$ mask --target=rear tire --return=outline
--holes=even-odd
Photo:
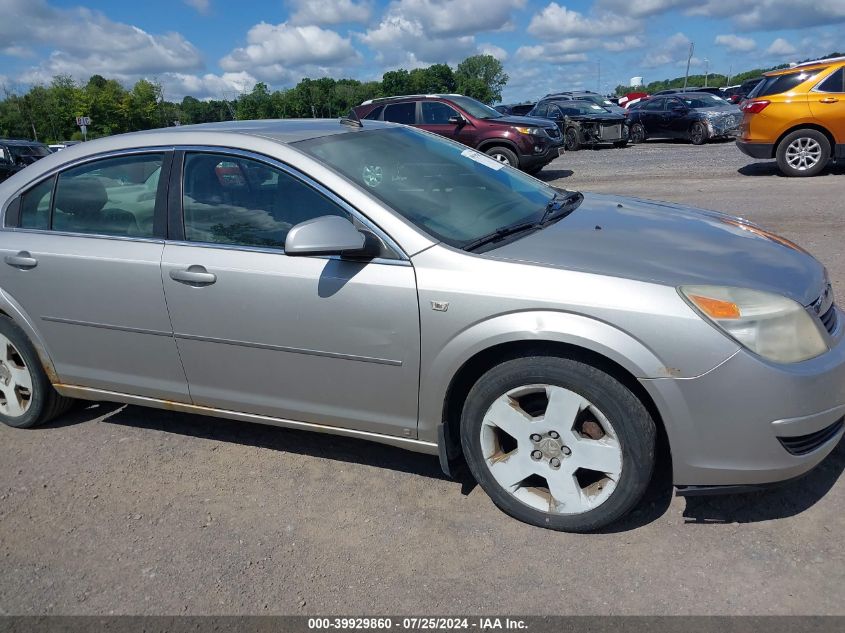
[[[515,168],[519,167],[519,161],[517,155],[509,149],[501,146],[496,146],[485,150],[485,153],[496,161],[509,165]]]
[[[646,134],[644,126],[640,123],[634,123],[630,128],[629,136],[629,140],[632,144],[636,144],[644,142],[646,138]]]
[[[651,478],[655,460],[655,423],[639,399],[615,378],[585,363],[557,357],[533,356],[506,361],[485,373],[470,390],[463,408],[461,423],[461,441],[466,462],[477,481],[500,509],[525,523],[561,531],[584,532],[596,530],[621,518],[642,499]]]
[[[824,134],[814,129],[801,129],[787,135],[778,145],[776,152],[777,163],[780,170],[784,175],[791,177],[810,177],[818,174],[825,169],[830,160],[831,154],[830,142]]]
[[[30,428],[47,422],[68,409],[74,401],[57,394],[44,371],[36,350],[24,332],[10,318],[0,316],[0,422],[15,428]]]

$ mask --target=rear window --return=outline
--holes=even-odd
[[[386,121],[404,124],[414,124],[416,115],[416,102],[408,102],[404,103],[392,104],[385,107],[383,120]]]
[[[752,90],[748,97],[751,98],[763,97],[787,92],[818,75],[820,71],[816,70],[814,71],[800,71],[781,75],[766,77]]]

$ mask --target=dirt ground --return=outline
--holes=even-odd
[[[77,408],[45,428],[26,430],[0,429],[0,614],[845,614],[841,593],[845,581],[844,444],[808,477],[775,490],[751,495],[689,499],[674,497],[664,467],[642,508],[604,534],[565,535],[523,525],[499,512],[480,489],[468,481],[447,481],[434,458],[355,440],[109,404],[92,404]],[[731,142],[698,147],[672,143],[651,143],[619,150],[586,150],[560,157],[541,176],[567,188],[669,200],[740,214],[800,243],[827,264],[836,288],[845,294],[845,170],[841,166],[818,178],[799,180],[779,177],[771,163],[756,163],[741,155]]]

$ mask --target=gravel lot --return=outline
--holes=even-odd
[[[840,590],[845,582],[845,550],[842,546],[845,444],[805,479],[761,494],[686,500],[674,497],[664,467],[642,508],[608,533],[584,536],[555,533],[523,525],[499,512],[477,486],[443,478],[435,458],[353,440],[108,404],[80,406],[46,428],[24,431],[0,427],[0,614],[307,614],[476,614],[845,614]],[[845,170],[841,165],[812,180],[780,178],[771,163],[753,163],[728,142],[699,147],[671,143],[651,143],[619,150],[586,150],[560,157],[541,176],[567,188],[669,200],[741,214],[804,245],[827,265],[836,286],[844,289]]]

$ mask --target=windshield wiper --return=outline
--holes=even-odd
[[[478,248],[487,244],[498,241],[512,235],[526,231],[539,228],[538,222],[525,222],[501,227],[492,232],[467,243],[462,248],[466,251],[473,251]]]
[[[543,215],[538,223],[541,227],[553,220],[558,220],[568,215],[579,207],[585,197],[579,192],[566,192],[566,194],[556,193],[546,206]]]

